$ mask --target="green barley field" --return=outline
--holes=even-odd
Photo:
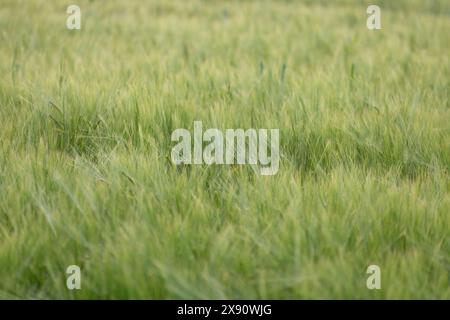
[[[395,299],[450,299],[450,2],[446,0],[224,1],[162,1],[116,0],[106,1],[0,0],[0,298],[43,299]],[[174,165],[170,157],[172,148],[171,133],[178,128],[192,129],[194,120],[202,120],[204,128],[278,128],[280,132],[280,169],[273,177],[256,174],[249,165]],[[382,30],[369,30],[366,26],[368,4],[380,5]],[[81,10],[81,30],[68,30],[66,25],[68,5],[77,4]],[[68,290],[66,268],[77,264],[81,270],[81,290]],[[369,265],[381,267],[381,289],[369,290],[366,285]]]

